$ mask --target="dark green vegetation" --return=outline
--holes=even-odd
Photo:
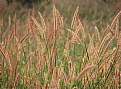
[[[39,3],[45,1],[45,0],[6,0],[8,4],[14,3],[13,2],[28,3],[31,4],[31,3],[35,2],[35,3],[38,3],[39,2]],[[47,1],[47,0],[46,1]]]
[[[121,12],[118,7],[114,7],[117,9],[104,9],[99,3],[95,2],[90,2],[90,0],[85,0],[85,4],[79,0],[74,0],[78,2],[74,2],[73,0],[63,0],[63,2],[60,0],[56,1],[52,1],[55,3],[55,6],[53,5],[44,6],[44,11],[42,11],[42,15],[39,11],[41,11],[43,7],[39,8],[36,4],[34,9],[30,9],[30,11],[23,12],[20,8],[18,12],[14,13],[5,12],[7,16],[1,15],[4,17],[1,19],[0,30],[0,89],[120,89],[121,85],[121,25],[120,20],[121,16]],[[112,4],[116,4],[117,1],[112,0]],[[101,5],[107,5],[102,0]],[[105,0],[108,5],[111,5],[111,3],[109,3]],[[76,6],[79,5],[79,7]],[[112,7],[108,6],[106,7]]]
[[[22,6],[26,6],[25,5],[29,8],[32,8],[32,3],[39,3],[46,2],[50,2],[50,0],[8,0],[6,1],[8,5],[9,5],[16,2],[16,3],[20,3]]]

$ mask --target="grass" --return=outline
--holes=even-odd
[[[55,6],[53,6],[51,16],[49,20],[43,17],[41,13],[38,14],[39,18],[36,18],[35,14],[28,13],[27,17],[27,21],[23,22],[19,20],[16,14],[12,17],[8,16],[8,22],[3,22],[1,26],[0,35],[1,35],[0,52],[0,88],[3,89],[33,89],[120,89],[121,85],[121,75],[120,73],[121,69],[121,65],[120,61],[121,57],[121,40],[120,21],[121,11],[117,14],[110,24],[106,28],[102,27],[99,32],[98,27],[94,26],[93,32],[88,31],[90,30],[85,30],[85,27],[79,17],[79,6],[75,11],[72,17],[71,23],[67,23],[63,17]]]

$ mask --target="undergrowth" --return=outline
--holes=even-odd
[[[3,89],[120,89],[121,87],[121,72],[120,74],[121,68],[121,38],[120,23],[120,19],[121,11],[117,14],[111,24],[106,26],[105,30],[98,31],[100,30],[96,26],[92,33],[85,29],[81,20],[79,19],[78,12],[79,7],[78,6],[72,18],[71,23],[67,27],[63,20],[64,19],[56,8],[57,7],[53,6],[51,21],[45,20],[41,14],[42,13],[38,13],[39,19],[34,16],[34,12],[32,15],[29,12],[27,18],[27,23],[23,24],[17,17],[15,13],[14,18],[8,17],[8,22],[6,27],[4,27],[5,22],[3,21],[1,25],[0,32],[0,62],[0,88]]]

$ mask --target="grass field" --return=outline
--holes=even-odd
[[[86,5],[82,2],[78,3],[72,0],[58,0],[60,1],[53,0],[54,4],[50,2],[50,5],[35,9],[39,7],[36,5],[34,9],[23,11],[23,10],[16,12],[12,13],[7,11],[5,16],[3,15],[1,16],[0,27],[0,89],[120,89],[121,87],[121,20],[121,12],[119,6],[118,8],[119,3],[117,4],[112,0],[105,5],[109,6],[109,9],[104,10],[104,8],[99,6],[101,2],[97,3],[91,2],[89,0],[85,0]],[[115,9],[111,9],[111,4],[116,5]],[[45,8],[44,9],[41,14],[41,9]]]

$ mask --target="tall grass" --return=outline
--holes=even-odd
[[[1,82],[0,80],[1,89],[7,89],[5,88],[16,89],[69,89],[121,89],[121,76],[120,72],[121,60],[120,62],[121,57],[120,52],[121,54],[121,32],[119,29],[120,24],[119,23],[121,11],[115,17],[111,24],[106,27],[104,33],[103,31],[99,32],[98,28],[95,26],[94,32],[92,33],[84,29],[83,22],[79,19],[78,12],[79,7],[78,6],[72,18],[72,21],[68,27],[66,25],[63,20],[63,18],[54,5],[53,8],[51,21],[45,20],[40,12],[39,15],[40,19],[36,19],[33,12],[32,16],[28,13],[27,22],[24,26],[14,15],[13,22],[14,23],[11,27],[11,18],[9,17],[8,25],[4,30],[4,24],[1,28],[1,34],[0,53],[0,67],[1,73],[0,71]]]

